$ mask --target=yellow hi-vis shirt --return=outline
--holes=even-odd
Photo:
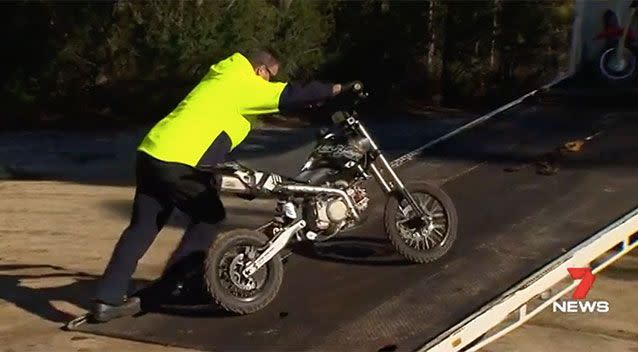
[[[215,141],[221,138],[230,139],[227,152],[232,150],[244,140],[251,129],[251,125],[246,116],[279,112],[279,99],[287,83],[267,81],[255,74],[252,65],[243,55],[236,53],[213,65],[206,76],[198,84],[178,105],[172,112],[157,123],[147,134],[137,149],[161,161],[181,163],[194,167],[199,166],[201,160]]]

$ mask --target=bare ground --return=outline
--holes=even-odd
[[[175,348],[170,349],[155,345],[147,345],[128,341],[67,332],[60,329],[64,322],[77,315],[84,313],[88,306],[96,278],[101,274],[119,234],[127,224],[133,188],[82,185],[56,182],[11,182],[0,182],[0,235],[3,241],[0,250],[0,351],[99,351],[105,349],[123,351],[180,351]],[[139,264],[135,279],[142,280],[152,280],[162,269],[166,259],[179,240],[181,228],[174,225],[165,229]],[[246,224],[250,223],[243,215],[237,215],[233,220]],[[226,204],[230,207],[244,204],[242,200],[231,200]]]

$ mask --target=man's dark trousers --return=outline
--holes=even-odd
[[[169,266],[195,251],[207,249],[214,237],[218,223],[225,218],[225,210],[218,193],[212,182],[212,174],[182,164],[162,162],[140,151],[137,156],[136,173],[136,189],[130,225],[125,229],[117,243],[97,289],[96,299],[108,304],[117,305],[122,303],[129,287],[129,283],[139,261],[151,245],[175,208],[179,209],[190,217],[190,223],[178,247],[169,261]]]

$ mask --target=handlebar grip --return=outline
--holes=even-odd
[[[355,81],[343,84],[342,85],[342,90],[343,92],[347,92],[351,91],[354,92],[358,92],[362,90],[363,88],[363,84],[359,81]]]

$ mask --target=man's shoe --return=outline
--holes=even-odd
[[[110,305],[103,302],[95,302],[91,314],[94,321],[101,322],[106,322],[116,318],[127,316],[131,316],[141,311],[141,300],[137,297],[129,297],[121,305]]]

